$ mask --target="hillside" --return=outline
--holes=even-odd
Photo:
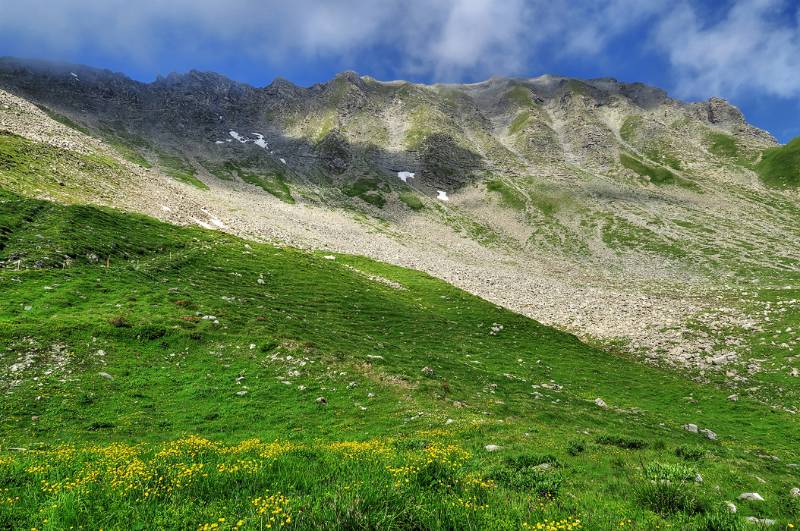
[[[650,363],[680,367],[696,378],[722,378],[751,389],[750,378],[782,381],[764,372],[791,372],[799,335],[775,325],[776,304],[791,304],[800,255],[798,191],[793,185],[792,145],[781,147],[766,133],[748,125],[740,111],[720,99],[690,104],[673,99],[657,88],[605,79],[578,80],[546,76],[529,79],[495,79],[472,85],[420,85],[404,82],[383,82],[345,72],[329,82],[304,88],[279,79],[264,88],[250,87],[211,73],[174,74],[146,85],[113,73],[81,66],[0,59],[0,87],[17,95],[0,92],[0,128],[21,138],[3,137],[6,164],[0,170],[6,188],[41,198],[113,206],[154,216],[169,222],[211,227],[252,239],[362,255],[426,272],[479,296],[607,348],[623,349]],[[88,171],[72,171],[76,152],[94,164]]]
[[[213,231],[173,227],[148,218],[88,206],[60,206],[3,192],[0,207],[2,234],[0,298],[0,383],[4,397],[0,408],[1,526],[53,529],[84,525],[118,529],[136,521],[143,527],[195,527],[214,523],[223,528],[258,529],[271,514],[288,527],[517,528],[549,521],[593,530],[619,526],[735,529],[748,516],[777,519],[782,525],[797,521],[800,508],[789,493],[796,479],[798,425],[794,417],[746,398],[731,402],[728,389],[688,382],[679,375],[586,346],[573,337],[486,302],[424,274],[353,256],[316,253],[249,242]],[[736,501],[744,491],[758,491],[766,502]],[[691,423],[713,431],[712,438],[682,428]],[[724,502],[734,500],[740,511],[729,514]]]
[[[300,88],[281,78],[261,89],[205,72],[175,73],[148,83],[84,66],[0,58],[0,449],[0,528],[140,528],[259,529],[270,527],[456,529],[739,529],[772,520],[779,529],[798,525],[800,364],[800,209],[798,139],[782,146],[722,99],[684,103],[653,87],[609,79],[497,78],[469,85],[422,85],[343,73],[326,83]],[[764,501],[737,498],[756,491]]]

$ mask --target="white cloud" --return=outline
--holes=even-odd
[[[209,54],[223,58],[232,51],[254,62],[264,62],[276,66],[300,59],[331,59],[354,58],[376,49],[389,50],[399,61],[390,69],[402,73],[431,75],[440,80],[457,80],[469,75],[524,73],[546,46],[581,55],[601,53],[606,41],[638,22],[666,0],[643,3],[633,0],[611,0],[601,8],[592,0],[387,0],[286,1],[231,0],[224,2],[216,0],[139,0],[133,3],[123,0],[28,0],[24,2],[8,2],[0,19],[0,33],[17,44],[17,48],[28,47],[30,55],[48,55],[55,52],[62,56],[89,50],[148,66],[165,53]]]
[[[618,36],[638,38],[642,49],[663,54],[675,77],[674,87],[680,95],[705,97],[716,94],[732,97],[748,91],[792,98],[800,95],[800,8],[795,0],[733,0],[730,8],[712,15],[720,18],[708,21],[710,9],[700,10],[701,0],[604,0],[291,0],[136,0],[6,0],[0,18],[0,44],[12,43],[16,54],[38,57],[104,56],[135,64],[142,70],[155,71],[164,56],[198,57],[197,66],[237,61],[280,69],[312,60],[334,61],[337,65],[360,64],[373,71],[448,81],[508,74],[523,75],[573,59],[602,61]]]
[[[696,10],[685,1],[672,10],[659,25],[654,35],[656,46],[667,55],[676,75],[675,83],[678,93],[685,96],[705,96],[717,94],[733,97],[751,91],[787,98],[800,96],[800,6],[793,8],[791,4],[781,0],[737,0],[720,20],[707,23],[700,18]]]

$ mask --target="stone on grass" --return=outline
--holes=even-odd
[[[702,434],[707,438],[710,440],[716,440],[717,438],[717,434],[711,430],[709,429],[703,429],[699,431]]]
[[[236,392],[236,395],[239,396],[244,396],[248,394],[248,391],[246,390],[243,390]]]
[[[738,512],[737,511],[737,508],[735,504],[734,503],[730,501],[726,501],[725,503],[729,512],[734,513]]]
[[[771,526],[775,525],[775,520],[766,518],[758,518],[753,516],[749,516],[745,518],[748,522],[762,526]]]
[[[103,378],[110,380],[114,380],[113,376],[106,372],[99,372],[98,375]]]
[[[596,398],[594,402],[597,406],[601,408],[606,409],[608,408],[608,406],[604,400],[600,398]]]
[[[764,499],[759,493],[753,492],[746,492],[739,495],[738,500],[754,501],[764,501]]]
[[[434,374],[434,370],[430,367],[426,366],[422,368],[421,372],[425,375],[430,376]]]
[[[322,405],[327,405],[327,403],[328,403],[326,398],[322,396],[319,396],[315,401],[317,404]]]
[[[793,497],[800,497],[800,488],[796,487],[795,487],[790,490],[790,496]]]
[[[694,433],[698,433],[699,429],[697,425],[693,424],[689,423],[691,424],[684,424],[683,429],[689,432]]]
[[[489,452],[494,452],[499,450],[500,448],[500,446],[493,444],[489,444],[485,446],[484,449]]]

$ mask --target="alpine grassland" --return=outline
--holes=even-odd
[[[747,525],[746,517],[774,519],[778,528],[793,528],[800,519],[800,499],[789,494],[799,481],[800,431],[795,414],[746,395],[732,401],[724,384],[698,381],[683,373],[642,363],[630,355],[606,351],[469,294],[426,274],[354,256],[300,250],[247,241],[216,231],[168,225],[143,216],[92,206],[65,206],[0,191],[0,529],[343,529],[739,529]],[[758,492],[764,501],[738,500],[743,492]]]

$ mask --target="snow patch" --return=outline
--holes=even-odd
[[[231,130],[230,132],[229,130],[229,135],[234,139],[240,142],[241,143],[247,143],[248,140],[240,135],[239,133],[233,130]]]
[[[70,74],[74,79],[79,80],[79,78],[77,74],[73,72],[70,72]]]
[[[437,199],[443,201],[449,201],[449,198],[446,191],[438,190],[437,191]]]
[[[224,144],[225,142],[226,141],[218,140],[214,142],[216,143],[214,144]]]
[[[259,146],[265,149],[268,149],[268,145],[266,141],[265,142],[264,137],[262,134],[258,133],[253,133],[251,134],[257,137],[254,143]]]
[[[279,159],[281,163],[286,164],[286,160],[283,158],[281,158]]]
[[[401,179],[402,181],[406,183],[409,178],[414,178],[415,176],[415,172],[402,171],[398,171],[400,172],[397,172],[397,177]]]

